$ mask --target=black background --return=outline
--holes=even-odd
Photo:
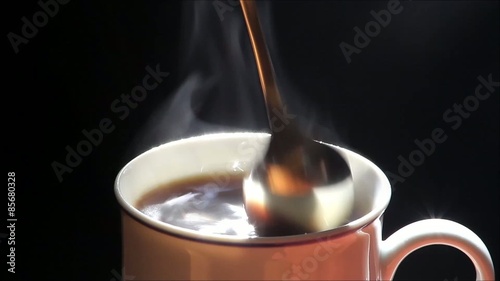
[[[40,8],[35,1],[11,1],[4,3],[4,83],[3,88],[4,128],[4,172],[16,171],[16,274],[7,273],[7,239],[1,238],[2,276],[15,280],[113,280],[121,269],[121,241],[119,207],[113,195],[113,181],[120,168],[139,153],[166,140],[210,130],[184,130],[170,135],[165,127],[155,127],[163,133],[145,133],[154,115],[176,91],[194,66],[185,56],[191,33],[182,23],[195,21],[182,15],[182,3],[176,1],[73,1],[60,6],[60,10],[28,43],[19,45],[19,53],[15,54],[7,36],[10,31],[21,35],[22,17],[30,18]],[[404,182],[395,184],[393,196],[384,218],[384,238],[408,223],[430,217],[448,218],[467,226],[481,237],[489,249],[496,266],[499,262],[499,229],[498,88],[455,130],[442,117],[445,111],[474,93],[479,75],[499,81],[499,7],[497,1],[402,2],[403,12],[393,16],[390,24],[347,63],[339,47],[340,42],[353,43],[355,25],[361,28],[372,19],[369,11],[385,9],[387,2],[333,1],[274,1],[270,8],[273,38],[270,51],[276,59],[278,76],[283,89],[290,89],[287,95],[293,112],[314,123],[314,134],[319,138],[346,146],[370,158],[384,170],[397,174],[399,154],[406,158],[416,147],[413,140],[429,138],[434,128],[442,128],[448,137]],[[419,250],[403,261],[395,276],[395,280],[470,280],[476,278],[472,264],[464,254],[450,247],[434,246]],[[248,112],[228,100],[214,99],[208,90],[203,102],[192,104],[199,119],[235,130],[264,130],[266,125],[259,106],[247,105],[258,116],[251,122],[240,112]],[[112,118],[116,127],[71,173],[65,173],[61,184],[50,167],[53,161],[64,163],[66,145],[74,147],[84,138],[81,131],[95,129],[103,118]],[[110,109],[110,104],[123,93],[128,93],[146,74],[144,67],[158,64],[171,74],[124,120],[119,120]],[[222,22],[210,2],[203,16],[210,18],[207,30],[217,30],[217,26],[242,20],[239,6],[226,13]],[[231,75],[217,82],[252,89],[259,89],[255,68],[251,67],[242,81],[234,82]],[[248,41],[243,41],[243,47],[248,56]],[[211,56],[209,51],[195,57]],[[2,227],[0,234],[8,231]]]

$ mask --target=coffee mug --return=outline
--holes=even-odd
[[[385,240],[381,239],[382,217],[391,197],[391,188],[388,179],[376,165],[357,153],[332,145],[332,149],[336,149],[348,160],[354,180],[354,209],[357,217],[345,225],[326,231],[299,235],[276,237],[244,237],[201,233],[160,222],[144,214],[134,206],[141,196],[162,184],[202,174],[231,173],[234,166],[248,170],[265,151],[270,135],[262,133],[219,133],[189,138],[171,142],[152,149],[140,155],[127,164],[118,174],[115,185],[115,193],[122,208],[123,254],[123,275],[125,279],[136,280],[391,280],[400,262],[411,252],[428,245],[448,245],[463,251],[474,264],[478,280],[494,280],[494,268],[489,252],[479,237],[466,227],[452,221],[441,219],[428,219],[415,222],[402,228]]]

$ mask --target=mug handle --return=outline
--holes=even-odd
[[[393,234],[381,243],[380,251],[381,269],[381,280],[392,280],[396,270],[403,259],[412,252],[425,246],[432,245],[446,245],[454,247],[460,250],[468,256],[474,264],[476,271],[476,280],[494,280],[494,269],[491,257],[483,241],[474,233],[469,229],[462,225],[452,221],[443,219],[427,219],[412,223],[400,229]]]

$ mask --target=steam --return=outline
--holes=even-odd
[[[212,1],[184,1],[182,30],[186,34],[181,38],[180,61],[180,75],[183,81],[168,100],[157,106],[150,119],[139,134],[138,142],[144,145],[156,145],[172,140],[209,133],[244,131],[269,131],[266,113],[255,62],[243,16],[240,6],[235,6],[233,10],[225,14],[222,22],[214,9]],[[291,82],[287,80],[285,72],[279,66],[280,57],[272,27],[271,8],[271,1],[258,1],[260,17],[274,64],[280,89],[289,112],[298,115],[298,120],[306,134],[310,134],[314,138],[326,141],[338,140],[337,136],[333,135],[331,126],[320,126],[318,120],[329,120],[317,114],[307,102],[307,93],[298,93]]]

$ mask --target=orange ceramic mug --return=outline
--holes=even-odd
[[[123,277],[137,280],[391,280],[401,260],[413,251],[425,246],[438,244],[451,246],[461,250],[473,261],[477,274],[477,280],[494,280],[494,269],[488,250],[479,237],[466,227],[452,221],[440,219],[430,219],[418,221],[404,227],[385,240],[381,239],[382,215],[390,200],[391,188],[388,179],[377,166],[359,154],[334,146],[348,160],[354,179],[353,204],[358,213],[355,218],[347,224],[328,231],[294,236],[249,238],[245,237],[205,234],[171,225],[155,220],[136,209],[135,204],[141,196],[159,185],[203,173],[224,173],[228,163],[244,163],[243,167],[250,168],[253,161],[265,152],[269,135],[258,133],[222,133],[189,138],[168,143],[150,150],[136,157],[121,170],[116,180],[115,191],[118,200],[122,207],[123,239]],[[241,149],[245,146],[253,149]]]

